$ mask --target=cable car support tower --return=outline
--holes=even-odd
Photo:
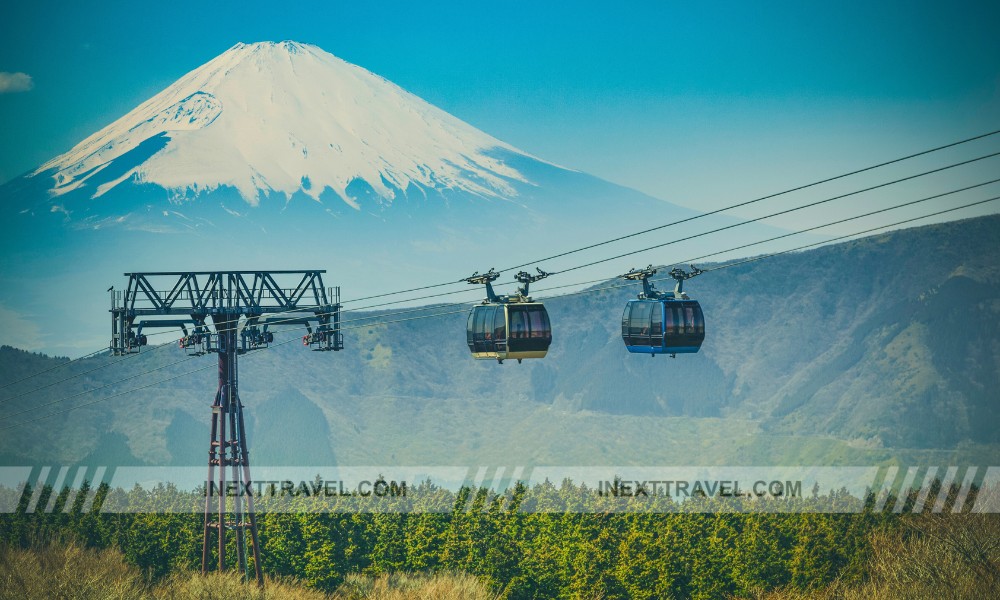
[[[304,326],[308,332],[302,342],[316,351],[335,351],[343,349],[339,288],[325,288],[322,279],[323,270],[295,271],[165,272],[124,273],[129,281],[124,291],[111,290],[112,337],[109,349],[114,356],[136,353],[149,342],[144,332],[152,328],[180,328],[184,334],[178,345],[192,355],[218,354],[218,385],[213,402],[205,495],[202,573],[210,571],[214,544],[218,571],[226,570],[227,531],[235,532],[236,562],[245,579],[250,579],[247,546],[249,542],[254,578],[263,587],[263,576],[243,408],[238,391],[238,356],[252,350],[267,348],[274,339],[267,320],[272,315],[276,324]]]

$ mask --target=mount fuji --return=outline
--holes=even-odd
[[[609,182],[544,161],[480,131],[383,78],[310,45],[287,41],[239,44],[186,75],[127,114],[31,172],[0,186],[0,250],[5,263],[0,273],[0,343],[73,355],[98,348],[107,338],[106,288],[128,271],[326,268],[328,284],[342,286],[345,299],[461,278],[476,272],[523,262],[698,213]],[[642,262],[673,262],[721,245],[715,240],[605,265],[600,271],[580,271],[580,279],[614,275]],[[538,266],[554,272],[610,253],[597,251]],[[723,248],[760,237],[766,227],[757,225],[727,235]],[[698,220],[699,231],[734,222],[723,216]],[[682,235],[675,231],[655,239],[638,239],[628,251]],[[475,300],[483,291],[470,287],[461,299]]]
[[[287,201],[300,192],[323,205],[333,196],[357,211],[360,207],[350,186],[362,186],[387,205],[399,197],[434,191],[464,192],[485,198],[500,199],[517,195],[512,183],[528,183],[523,175],[489,153],[503,151],[526,157],[524,153],[481,132],[389,82],[317,48],[293,42],[240,44],[184,77],[131,112],[32,173],[53,177],[52,197],[58,199],[83,187],[90,199],[97,199],[123,183],[158,185],[168,191],[170,200],[178,205],[205,192],[231,186],[251,208],[272,195]]]

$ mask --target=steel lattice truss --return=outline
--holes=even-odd
[[[136,352],[147,342],[142,330],[151,328],[176,327],[185,331],[180,346],[204,352],[212,351],[212,344],[218,333],[212,322],[225,315],[227,323],[232,316],[243,317],[240,328],[241,351],[263,347],[274,338],[268,331],[269,324],[298,325],[309,331],[303,341],[318,350],[339,350],[343,348],[340,320],[339,288],[326,288],[322,280],[323,269],[302,271],[240,271],[124,273],[129,279],[125,291],[112,291],[112,331],[111,352],[116,355]]]

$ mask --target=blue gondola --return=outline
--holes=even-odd
[[[628,301],[622,316],[622,338],[628,351],[632,353],[667,354],[673,357],[677,354],[698,352],[705,338],[705,319],[699,303],[689,298],[683,290],[683,281],[704,272],[692,266],[692,272],[686,272],[676,267],[669,273],[676,281],[675,291],[671,292],[660,292],[647,280],[658,271],[650,266],[643,270],[634,269],[620,277],[631,280],[642,280],[644,290],[637,299]]]
[[[514,296],[496,296],[490,284],[500,275],[492,269],[485,275],[475,274],[465,280],[471,284],[486,284],[488,298],[470,311],[467,323],[467,343],[473,357],[477,359],[495,359],[500,363],[507,359],[543,358],[546,354],[552,340],[552,329],[546,309],[542,303],[533,301],[528,295],[529,284],[549,275],[540,270],[538,275],[531,275],[525,272],[518,273],[514,278],[522,284]]]

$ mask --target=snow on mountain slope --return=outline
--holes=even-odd
[[[520,155],[524,153],[476,129],[380,77],[336,57],[315,46],[286,41],[239,44],[185,76],[143,104],[66,152],[38,168],[33,175],[48,174],[54,178],[53,197],[80,189],[96,199],[123,182],[154,183],[170,191],[176,201],[224,186],[234,187],[248,204],[256,206],[262,196],[281,193],[286,198],[300,191],[317,200],[328,188],[357,209],[346,191],[351,182],[364,181],[385,201],[391,201],[399,190],[425,189],[460,191],[491,198],[510,198],[518,194],[512,182],[528,183],[524,176],[491,153],[498,149]],[[141,145],[161,138],[165,144],[133,164],[118,164]],[[113,175],[96,176],[114,163]]]

